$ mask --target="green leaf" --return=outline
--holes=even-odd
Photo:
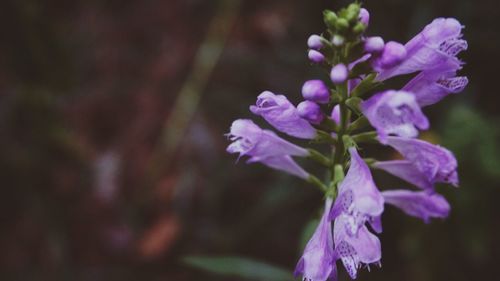
[[[295,279],[290,271],[261,262],[241,257],[220,257],[198,256],[187,256],[189,257],[184,257],[182,261],[186,264],[208,272],[229,276],[238,277],[250,280],[275,281],[289,281]]]

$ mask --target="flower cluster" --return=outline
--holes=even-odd
[[[309,60],[326,71],[325,79],[306,80],[302,88],[303,101],[296,106],[284,96],[265,91],[258,96],[255,105],[250,106],[250,112],[260,116],[278,131],[292,137],[308,140],[312,144],[329,146],[332,154],[326,155],[311,148],[306,149],[291,143],[269,130],[262,129],[250,120],[239,119],[233,122],[228,136],[232,142],[226,151],[249,157],[248,162],[258,162],[301,178],[319,187],[326,194],[323,215],[294,271],[305,280],[323,281],[337,278],[337,262],[341,262],[352,279],[356,278],[362,265],[381,264],[381,245],[377,235],[382,232],[382,216],[385,204],[395,206],[407,214],[428,222],[432,218],[446,218],[451,208],[446,199],[435,191],[435,183],[445,183],[458,186],[457,161],[450,151],[440,146],[417,139],[420,131],[429,129],[430,124],[422,109],[439,101],[448,95],[462,91],[468,82],[467,78],[456,74],[464,64],[456,55],[467,49],[467,43],[462,37],[462,25],[454,18],[437,18],[406,44],[391,41],[386,42],[380,36],[365,36],[370,16],[367,10],[354,3],[336,13],[327,9],[323,15],[327,29],[322,35],[311,35],[307,41]],[[361,143],[369,142],[391,147],[402,155],[403,160],[380,161],[360,157]],[[370,168],[382,170],[413,185],[418,190],[402,189],[380,191],[372,177]],[[308,158],[322,164],[327,170],[327,180],[322,181],[302,168],[292,157]],[[383,82],[395,76],[414,74],[403,88],[380,90]]]

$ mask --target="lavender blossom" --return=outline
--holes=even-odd
[[[297,111],[300,117],[301,117],[313,124],[320,124],[324,118],[325,117],[319,105],[311,101],[302,101],[297,107]]]
[[[333,67],[331,71],[330,76],[331,79],[334,84],[340,84],[346,81],[348,77],[349,73],[349,71],[345,65],[343,64],[337,64],[337,65]]]
[[[314,50],[309,50],[308,53],[308,57],[311,62],[316,63],[321,63],[325,61],[325,58],[323,54],[318,51]]]
[[[336,124],[340,124],[340,105],[335,105],[333,109],[332,110],[331,114],[331,118]]]
[[[412,184],[422,189],[427,190],[433,190],[434,186],[434,183],[431,178],[426,177],[421,171],[417,169],[415,165],[411,162],[407,160],[392,160],[390,161],[385,161],[375,162],[372,166],[378,169],[383,170]]]
[[[321,36],[314,34],[310,36],[307,41],[307,44],[309,48],[315,50],[319,50],[324,47],[324,42],[323,44],[324,39]]]
[[[387,137],[387,144],[391,146],[403,155],[407,161],[412,165],[406,165],[398,170],[385,167],[387,171],[423,188],[427,188],[429,186],[421,183],[425,180],[433,184],[438,182],[447,183],[458,186],[457,162],[452,152],[440,146],[431,144],[422,140],[397,137]],[[420,173],[424,179],[417,185],[416,173]]]
[[[438,102],[448,95],[451,94],[455,94],[461,92],[467,86],[468,82],[467,77],[461,76],[455,76],[458,69],[456,65],[450,64],[443,64],[442,67],[421,72],[407,84],[406,84],[402,90],[408,91],[414,94],[420,107],[434,104]]]
[[[357,235],[358,231],[365,223],[368,219],[381,215],[384,209],[384,200],[374,182],[369,168],[360,156],[355,148],[351,147],[349,150],[351,157],[351,162],[350,167],[346,176],[339,187],[338,197],[330,214],[330,218],[333,219],[342,214],[346,216],[346,226],[350,235]]]
[[[267,130],[263,130],[250,120],[244,119],[238,119],[233,122],[230,129],[229,137],[232,142],[227,148],[227,152],[232,153],[239,153],[239,157],[246,156],[250,156],[248,163],[260,162],[263,164],[275,169],[281,170],[304,179],[308,178],[309,174],[302,169],[290,156],[295,156],[304,157],[309,155],[308,151],[281,138],[271,131]]]
[[[359,18],[360,22],[364,24],[366,26],[370,25],[369,24],[370,15],[367,9],[363,8],[361,8],[359,14]]]
[[[294,105],[288,101],[288,99],[283,95],[276,95],[268,91],[265,91],[259,95],[255,106],[250,106],[250,109],[254,114],[262,116],[266,121],[280,131],[294,137],[305,139],[313,139],[316,135],[316,130],[304,119],[300,117]]]
[[[325,202],[325,209],[322,218],[313,235],[306,246],[304,252],[295,269],[295,276],[302,275],[304,280],[317,281],[325,281],[329,279],[337,280],[337,270],[335,262],[336,260],[332,235],[331,222],[328,217],[332,204],[332,199],[328,198]]]
[[[334,226],[334,236],[335,250],[336,254],[342,262],[351,279],[356,279],[358,269],[364,264],[368,265],[373,263],[378,264],[380,263],[381,255],[381,246],[379,238],[370,232],[365,225],[360,227],[356,235],[352,235],[349,230],[351,224],[349,216],[342,214],[335,219]]]
[[[402,62],[407,58],[407,51],[403,45],[397,42],[391,41],[386,43],[380,55],[373,58],[372,63],[374,69],[382,73],[385,69],[389,69],[398,65]],[[379,75],[379,80],[383,80],[380,78],[382,74]]]
[[[401,63],[392,67],[384,67],[377,78],[382,81],[395,76],[436,68],[444,63],[453,63],[457,65],[461,64],[460,60],[456,59],[456,55],[462,51],[468,49],[467,41],[463,40],[461,31],[463,27],[456,19],[450,18],[437,18],[406,44],[405,48],[407,52],[407,58]]]
[[[423,130],[428,129],[429,125],[428,120],[421,111],[419,105],[417,104],[415,96],[408,92],[390,90],[375,95],[361,104],[362,111],[372,125],[377,131],[381,142],[385,143],[388,135],[395,135],[403,137],[412,138],[418,136],[418,132],[417,128]]]
[[[329,102],[330,98],[330,91],[325,83],[321,80],[308,80],[303,84],[302,91],[302,96],[307,100],[322,104],[326,104]]]
[[[426,223],[430,222],[430,218],[445,218],[448,216],[450,209],[450,205],[444,197],[436,193],[431,193],[424,191],[417,192],[406,190],[390,190],[388,191],[383,191],[382,194],[386,203],[397,207],[404,211],[408,215],[423,219]]]
[[[366,38],[364,45],[364,50],[368,53],[379,53],[383,51],[384,49],[385,44],[383,39],[382,38],[377,36],[378,37],[372,37]]]

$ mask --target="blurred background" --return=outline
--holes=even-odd
[[[168,0],[119,1],[5,0],[0,3],[0,280],[271,280],[288,280],[321,208],[322,196],[316,189],[294,178],[254,164],[235,163],[237,157],[224,152],[228,142],[224,135],[233,119],[251,117],[248,107],[260,92],[267,89],[286,94],[294,101],[299,101],[301,84],[307,79],[326,76],[306,60],[306,40],[310,34],[323,32],[322,10],[342,7],[349,1],[247,0]],[[432,1],[377,0],[364,2],[372,16],[368,34],[405,42],[437,16],[454,16],[464,24],[469,50],[461,56],[467,63],[463,71],[471,81],[465,92],[424,110],[432,120],[432,129],[422,137],[446,146],[454,152],[459,160],[461,187],[438,186],[454,206],[450,218],[427,225],[389,207],[384,215],[382,269],[363,270],[358,280],[494,280],[500,255],[500,211],[498,200],[500,193],[500,118],[497,70],[500,60],[500,31],[495,24],[500,14],[495,0],[450,0]],[[375,173],[380,188],[401,188],[407,185],[387,175]],[[371,151],[383,156],[385,152],[376,147]],[[348,280],[342,268],[340,280]],[[305,165],[312,172],[318,167]]]

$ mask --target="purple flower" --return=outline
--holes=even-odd
[[[410,81],[402,90],[408,91],[414,94],[419,105],[423,107],[424,106],[435,104],[451,93],[455,94],[460,92],[467,86],[468,82],[467,77],[461,76],[456,77],[457,65],[449,64],[443,64],[443,66],[436,69],[432,69],[427,71],[423,71]]]
[[[339,106],[338,104],[334,106],[331,113],[331,118],[336,124],[340,124],[341,119],[340,112],[340,104]]]
[[[308,57],[311,62],[316,63],[322,63],[325,59],[324,55],[321,53],[315,50],[309,50],[308,53]]]
[[[340,258],[343,263],[345,268],[352,279],[356,279],[358,269],[364,264],[368,265],[374,263],[379,264],[381,257],[381,246],[380,241],[377,236],[376,236],[369,231],[365,225],[361,226],[356,235],[352,235],[349,231],[350,224],[349,217],[343,214],[335,218],[334,229],[334,239],[336,255]]]
[[[347,67],[343,64],[338,64],[332,68],[330,75],[331,81],[335,84],[340,84],[346,81],[348,77],[349,73],[349,71]]]
[[[450,209],[450,205],[444,197],[436,193],[431,193],[424,191],[417,192],[406,190],[390,190],[388,191],[383,191],[382,194],[386,203],[393,205],[401,209],[408,215],[423,219],[427,224],[430,220],[430,218],[445,218],[448,216]]]
[[[330,99],[330,92],[327,86],[322,80],[308,80],[303,84],[302,91],[302,95],[304,99],[312,101],[317,103],[324,104],[328,103]]]
[[[380,73],[378,77],[380,81],[399,75],[407,74],[419,71],[432,69],[437,67],[444,63],[453,63],[460,66],[461,62],[455,56],[462,51],[467,49],[468,46],[466,41],[462,39],[462,25],[456,19],[450,18],[437,18],[406,44],[405,48],[407,52],[407,57],[402,63],[390,68],[385,68]]]
[[[374,69],[382,73],[385,69],[389,69],[399,64],[406,59],[407,55],[407,51],[403,45],[397,42],[391,41],[386,43],[383,49],[381,54],[373,58],[372,63]],[[383,80],[380,77],[382,74],[379,75],[379,80]]]
[[[351,162],[350,167],[346,176],[340,185],[338,197],[330,214],[330,218],[333,219],[342,214],[346,215],[346,226],[350,235],[356,235],[359,229],[364,225],[367,220],[381,215],[384,209],[384,200],[374,182],[370,171],[367,165],[359,155],[355,148],[351,147],[349,150],[351,157]]]
[[[297,107],[297,109],[299,116],[303,118],[313,124],[320,124],[324,118],[324,115],[319,105],[311,101],[302,101]]]
[[[323,41],[325,40],[320,36],[315,34],[314,34],[310,36],[307,41],[307,44],[310,49],[318,50],[324,47]]]
[[[389,90],[375,95],[361,104],[362,111],[372,125],[377,131],[381,142],[384,144],[388,135],[395,135],[403,137],[412,138],[418,136],[418,132],[417,128],[423,130],[428,129],[429,125],[428,119],[425,117],[416,101],[415,96],[409,92]]]
[[[383,51],[384,49],[385,44],[383,39],[382,38],[377,36],[378,37],[372,37],[366,38],[364,45],[364,50],[369,53],[379,53]]]
[[[284,95],[276,95],[268,91],[265,91],[259,95],[255,106],[250,106],[250,109],[254,114],[262,116],[264,119],[278,130],[291,136],[306,139],[313,139],[316,135],[316,130],[304,119],[300,117],[294,105],[288,101]]]
[[[330,279],[336,280],[337,278],[336,259],[334,249],[332,233],[331,222],[328,217],[332,204],[332,199],[328,198],[325,203],[325,209],[321,220],[313,235],[306,246],[304,252],[295,269],[295,276],[302,275],[304,280],[313,281],[324,281]]]
[[[413,184],[418,187],[425,190],[433,190],[434,184],[432,181],[432,178],[427,178],[417,169],[413,163],[407,160],[394,160],[390,161],[385,161],[375,162],[372,166],[379,169],[383,170],[408,182]]]
[[[394,148],[404,156],[408,163],[398,168],[395,168],[398,163],[393,162],[388,165],[383,162],[379,162],[376,166],[392,174],[410,182],[422,188],[427,189],[436,182],[447,183],[458,186],[457,162],[452,152],[440,146],[431,144],[422,140],[397,137],[387,137],[387,144]],[[418,173],[422,178],[418,180]]]
[[[365,8],[361,8],[360,10],[359,17],[360,22],[367,26],[369,25],[370,14],[369,13]]]
[[[308,155],[308,151],[285,140],[277,136],[274,132],[267,130],[263,130],[250,120],[244,119],[238,119],[233,122],[230,129],[229,137],[232,142],[227,148],[227,152],[232,153],[239,153],[239,157],[246,156],[250,156],[248,163],[260,162],[265,165],[275,169],[281,170],[304,179],[308,178],[309,174],[300,167],[290,156],[295,156],[304,157]]]

